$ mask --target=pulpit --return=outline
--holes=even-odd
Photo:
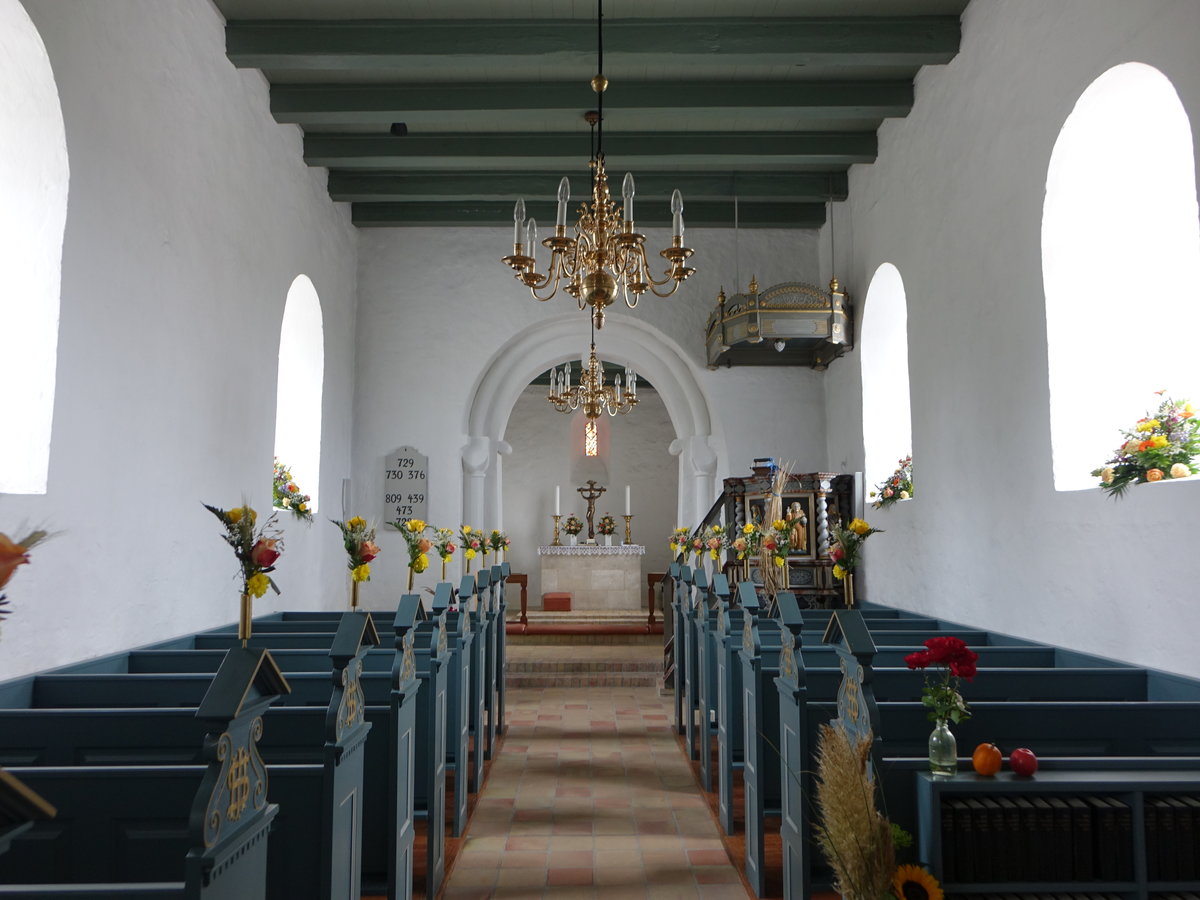
[[[543,593],[571,593],[573,610],[640,610],[642,606],[642,558],[645,552],[645,546],[632,544],[609,546],[585,544],[573,546],[542,546],[538,548],[541,567],[541,589]]]

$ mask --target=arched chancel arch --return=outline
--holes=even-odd
[[[495,352],[477,381],[464,426],[469,439],[462,449],[463,469],[463,521],[500,521],[500,468],[494,460],[512,450],[503,438],[512,409],[523,389],[542,372],[567,360],[578,360],[581,348],[580,316],[571,314],[547,318],[510,339]],[[596,340],[604,360],[633,367],[656,388],[666,407],[676,435],[669,450],[679,458],[680,488],[677,514],[679,522],[698,522],[717,494],[715,482],[718,460],[724,457],[722,442],[714,436],[714,425],[709,406],[692,369],[678,345],[657,329],[630,316],[610,315]]]

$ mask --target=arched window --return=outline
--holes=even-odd
[[[1200,234],[1190,122],[1173,86],[1159,70],[1141,63],[1127,63],[1106,71],[1083,92],[1062,128],[1049,161],[1042,225],[1042,254],[1048,349],[1048,367],[1054,483],[1059,491],[1097,486],[1090,472],[1109,458],[1120,443],[1120,432],[1159,403],[1153,392],[1166,389],[1173,397],[1200,401],[1200,372],[1192,346],[1200,327]]]
[[[912,434],[908,360],[907,307],[904,285],[898,269],[890,263],[884,263],[874,273],[866,295],[859,343],[861,360],[863,429],[865,459],[864,472],[868,491],[896,471],[899,461],[911,453]]]
[[[0,493],[46,493],[55,388],[62,253],[69,173],[64,124],[58,92],[45,46],[19,0],[0,0],[0,269],[7,281],[0,293],[0,385],[4,385],[3,438],[0,442]]]
[[[319,501],[319,484],[324,354],[323,324],[319,298],[311,280],[300,274],[292,284],[285,303],[280,340],[275,441],[275,457],[288,467],[301,491],[311,497],[311,512],[316,513]]]

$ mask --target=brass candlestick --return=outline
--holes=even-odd
[[[248,640],[251,636],[252,606],[252,600],[251,595],[247,592],[241,593],[240,603],[238,636],[244,649],[247,645]]]
[[[553,515],[554,527],[552,546],[561,546],[560,537],[560,525],[561,515]]]
[[[632,515],[624,515],[623,517],[625,521],[625,533],[624,544],[628,545],[632,544],[631,533],[631,521],[633,517]]]

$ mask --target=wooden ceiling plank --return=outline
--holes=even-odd
[[[237,67],[307,70],[387,68],[416,60],[492,57],[535,57],[547,61],[573,61],[595,51],[595,24],[586,20],[498,19],[490,20],[237,20],[226,23],[226,53]],[[896,16],[892,17],[799,18],[610,19],[605,22],[606,50],[614,64],[640,56],[664,62],[679,57],[706,58],[726,64],[749,59],[761,63],[774,59],[794,64],[885,65],[921,65],[946,63],[958,52],[961,30],[957,16]]]
[[[541,134],[451,133],[394,137],[389,135],[308,133],[304,138],[304,157],[308,164],[333,168],[374,168],[401,167],[421,159],[445,169],[447,160],[471,161],[482,167],[508,157],[525,161],[546,160],[549,167],[561,159],[580,159],[581,142],[579,135],[558,133]],[[878,137],[872,132],[768,132],[746,133],[714,132],[688,132],[684,133],[621,133],[605,135],[605,151],[608,158],[659,156],[668,159],[694,157],[705,158],[730,157],[730,167],[746,156],[777,158],[785,162],[838,166],[875,161]]]
[[[390,227],[467,225],[511,227],[512,203],[508,201],[466,201],[441,203],[352,203],[352,223],[360,227]],[[819,203],[739,202],[738,223],[739,228],[818,228],[825,223],[825,206]],[[733,208],[729,202],[685,202],[684,213],[685,227],[690,229],[711,227],[730,228],[734,226]],[[666,204],[646,204],[639,208],[637,223],[639,230],[669,228],[671,224],[670,210]],[[554,203],[547,201],[527,203],[526,211],[540,222],[554,222]],[[649,244],[655,246],[656,235],[650,235]]]
[[[516,197],[554,197],[561,175],[527,172],[437,172],[407,173],[334,170],[329,173],[328,188],[333,200],[360,202],[449,200],[454,198],[510,201]],[[842,201],[847,198],[848,180],[846,172],[808,173],[756,173],[704,172],[690,173],[638,171],[635,175],[638,198],[667,197],[677,188],[689,199],[738,197],[742,200],[766,199],[819,202],[829,198]],[[578,195],[588,189],[586,173],[582,171],[571,181],[573,194]]]
[[[554,83],[444,84],[363,84],[339,85],[276,84],[271,87],[271,110],[278,122],[307,125],[386,125],[418,112],[484,110],[538,110],[575,118],[595,100],[587,84]],[[821,119],[831,117],[875,119],[907,116],[913,101],[913,83],[896,81],[874,82],[687,82],[613,82],[606,94],[607,107],[622,110],[688,109],[784,110],[801,119]]]

